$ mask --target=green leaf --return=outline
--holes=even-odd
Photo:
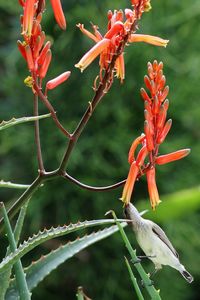
[[[1,187],[5,188],[20,189],[26,189],[30,186],[29,185],[19,184],[17,184],[9,182],[5,182],[4,180],[0,180],[0,188],[3,188]]]
[[[144,298],[138,285],[137,280],[134,275],[128,260],[125,256],[125,262],[127,266],[130,277],[134,288],[136,292],[137,296],[139,300],[144,300]]]
[[[51,114],[43,114],[45,115],[37,116],[26,117],[16,118],[12,118],[11,120],[7,121],[2,121],[0,124],[0,131],[19,124],[29,122],[31,121],[35,121],[41,119],[46,118],[51,116]]]
[[[15,262],[14,267],[14,271],[16,280],[17,288],[19,292],[20,299],[23,300],[29,300],[31,299],[31,295],[28,288],[26,280],[26,276],[20,259],[19,259]],[[5,228],[6,230],[7,236],[9,243],[9,247],[11,251],[15,252],[16,248],[17,250],[17,245],[8,216],[3,202],[0,202],[0,209],[1,209],[5,224]],[[5,273],[11,269],[9,268],[8,268]]]
[[[33,263],[27,268],[25,270],[27,283],[30,291],[35,287],[52,271],[58,267],[59,265],[63,263],[68,259],[87,247],[113,234],[118,231],[118,227],[115,225],[110,227],[91,234],[82,238],[79,238],[74,241],[62,246],[45,256],[43,256],[37,261]],[[16,289],[16,282],[14,278],[11,282],[5,298],[7,300],[12,300],[17,299],[18,293]],[[122,225],[124,227],[128,224],[124,222]]]
[[[0,273],[0,281],[1,285],[0,292],[0,300],[3,299],[5,299],[5,295],[7,290],[9,286],[9,282],[11,275],[12,270],[12,266],[11,266],[4,272]],[[18,243],[20,236],[26,213],[26,212],[28,205],[28,201],[21,209],[15,226],[14,233],[14,238],[15,236],[16,243]],[[9,246],[7,250],[6,257],[10,252],[10,247]]]
[[[49,229],[44,229],[44,231],[39,231],[39,233],[30,238],[26,241],[25,241],[17,248],[15,252],[11,253],[6,257],[3,260],[0,264],[0,272],[4,272],[20,258],[33,249],[37,246],[53,238],[68,234],[72,232],[94,226],[111,224],[115,223],[115,220],[111,219],[103,219],[99,220],[96,220],[80,222],[76,224],[65,225],[63,226],[59,226],[55,228],[53,227]],[[121,221],[125,221],[123,220],[118,220]]]

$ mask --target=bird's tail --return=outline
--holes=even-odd
[[[188,283],[192,283],[192,282],[194,279],[192,275],[187,271],[184,269],[185,270],[180,270],[181,275],[186,279]]]

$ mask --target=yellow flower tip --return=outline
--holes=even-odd
[[[120,197],[119,200],[123,202],[125,205],[125,199],[122,197]]]
[[[25,42],[24,40],[22,43],[22,47],[23,45],[25,47],[27,44],[26,40]]]
[[[83,69],[85,69],[83,64],[78,63],[74,65],[76,66],[75,67],[80,69],[81,73],[85,70]]]
[[[166,48],[169,42],[169,40],[162,40],[164,41],[163,46],[164,47]]]
[[[123,206],[125,206],[129,204],[131,202],[126,200],[128,199],[126,197],[122,197],[118,199],[123,202]]]
[[[123,209],[127,204],[128,203],[125,203],[122,197],[118,199],[120,200],[118,201],[122,201],[123,205]]]
[[[27,87],[32,88],[33,88],[33,84],[34,82],[32,77],[31,76],[27,76],[24,80],[24,83]]]
[[[157,206],[162,202],[160,199],[158,200],[155,201],[157,202],[153,201],[151,202],[151,206],[153,211],[155,211]]]
[[[151,3],[150,5],[150,0],[149,2],[145,4],[144,8],[144,12],[149,12],[152,8]]]
[[[75,27],[78,27],[80,30],[80,28],[84,28],[84,25],[80,23],[79,23],[75,25],[77,26]]]

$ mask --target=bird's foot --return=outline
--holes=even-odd
[[[138,256],[139,259],[148,258],[155,258],[157,256],[153,255],[146,255],[144,256]]]
[[[134,265],[141,262],[141,260],[138,256],[136,260],[131,259],[131,263],[135,264]]]

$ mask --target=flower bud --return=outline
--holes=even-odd
[[[181,149],[183,150],[178,150],[178,151],[156,157],[155,163],[159,165],[161,165],[174,161],[181,159],[185,157],[189,154],[191,150],[189,149]]]
[[[47,90],[51,90],[55,88],[59,85],[66,81],[69,77],[70,77],[71,73],[72,72],[69,71],[65,72],[53,79],[47,82],[46,87]]]

